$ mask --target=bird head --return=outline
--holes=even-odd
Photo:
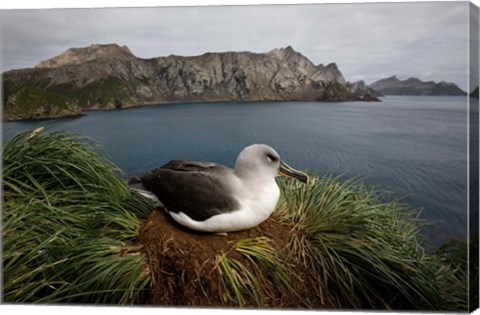
[[[273,178],[279,175],[297,179],[305,183],[309,182],[310,178],[307,174],[293,168],[281,159],[279,154],[270,146],[263,144],[254,144],[247,147],[239,154],[235,167],[235,172],[240,176],[248,174],[247,176],[266,177],[271,177]]]

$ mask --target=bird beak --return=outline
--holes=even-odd
[[[310,176],[305,173],[294,169],[284,162],[280,160],[280,166],[278,172],[279,175],[292,178],[299,180],[304,183],[308,184],[310,180]]]

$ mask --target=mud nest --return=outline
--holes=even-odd
[[[160,305],[187,306],[224,306],[312,308],[324,307],[322,297],[306,278],[311,278],[304,269],[290,267],[283,252],[292,240],[292,231],[290,227],[279,222],[274,215],[255,228],[249,230],[229,233],[224,235],[198,232],[187,229],[177,223],[161,209],[155,209],[143,224],[140,234],[140,241],[147,255],[151,276],[151,288],[148,299],[149,304]]]

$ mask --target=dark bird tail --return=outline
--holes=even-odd
[[[141,177],[135,176],[131,178],[130,178],[128,182],[128,187],[132,190],[143,196],[153,201],[155,207],[163,207],[163,205],[155,194],[154,194],[146,187],[142,181]]]

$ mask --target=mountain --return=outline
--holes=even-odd
[[[69,49],[62,54],[41,62],[33,68],[12,70],[3,73],[4,94],[3,99],[4,104],[3,119],[8,120],[56,117],[81,115],[84,110],[122,108],[169,102],[192,101],[331,101],[376,100],[373,90],[359,83],[351,84],[346,81],[336,64],[315,65],[307,58],[290,46],[265,53],[237,52],[211,53],[188,57],[173,55],[148,59],[136,58],[126,46],[121,47],[115,44],[109,44]]]
[[[432,81],[426,82],[422,81],[417,78],[410,78],[406,80],[400,80],[395,76],[382,79],[370,84],[370,87],[375,90],[384,95],[466,95],[467,93],[460,89],[456,84],[444,82],[437,83]]]

